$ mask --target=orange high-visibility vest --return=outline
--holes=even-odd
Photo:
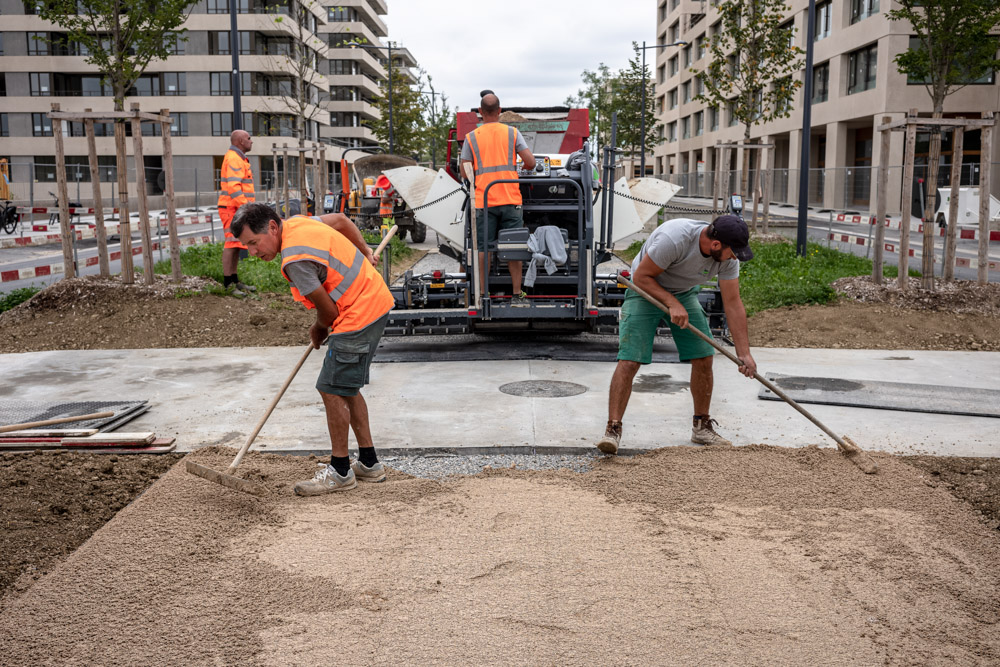
[[[250,164],[244,153],[234,146],[230,146],[223,160],[221,172],[221,184],[218,202],[219,207],[225,207],[238,208],[244,204],[255,202],[255,195],[253,177]]]
[[[467,135],[472,151],[475,177],[475,206],[480,209],[484,208],[483,195],[488,184],[496,180],[517,178],[515,145],[517,134],[517,129],[498,122],[486,123]],[[506,183],[493,186],[489,193],[489,206],[494,206],[523,204],[518,183]]]
[[[382,278],[359,249],[346,237],[317,218],[302,216],[293,216],[283,222],[281,232],[281,258],[282,275],[290,282],[284,268],[294,262],[306,260],[317,262],[327,268],[327,277],[323,284],[324,289],[339,308],[339,315],[331,328],[337,333],[357,331],[379,319],[393,308],[395,300]],[[316,306],[292,284],[291,292],[295,300],[301,302],[309,310]]]

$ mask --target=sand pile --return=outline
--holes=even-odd
[[[0,610],[0,649],[7,663],[228,664],[606,664],[996,664],[1000,659],[1000,553],[997,535],[945,490],[927,485],[919,472],[888,456],[879,456],[880,474],[864,475],[832,450],[750,447],[725,450],[668,449],[638,458],[602,460],[590,473],[501,470],[438,482],[391,474],[387,482],[336,495],[301,500],[289,494],[292,481],[310,475],[315,460],[252,454],[245,463],[275,494],[263,500],[229,491],[174,468],[51,574]],[[223,468],[233,452],[217,450],[193,455],[207,465]]]

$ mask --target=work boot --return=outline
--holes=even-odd
[[[527,299],[527,295],[525,291],[521,291],[519,294],[512,296],[510,304],[513,307],[519,307],[528,306],[529,304]]]
[[[713,428],[719,424],[716,420],[710,418],[708,414],[703,416],[694,416],[691,440],[692,443],[703,445],[727,446],[732,446],[732,442],[719,435]]]
[[[358,460],[354,459],[351,463],[351,468],[354,473],[357,480],[363,482],[369,482],[373,483],[382,482],[386,479],[386,469],[382,462],[378,461],[371,467],[366,466]]]
[[[603,453],[608,454],[616,454],[619,446],[622,434],[622,422],[609,420],[606,429],[604,436],[596,443],[596,447]]]
[[[239,288],[237,284],[230,284],[226,289],[226,293],[231,296],[239,298],[243,298],[247,296],[247,292],[243,291]]]
[[[239,281],[235,284],[236,288],[246,293],[257,292],[257,287],[245,284]]]
[[[349,470],[347,475],[341,477],[330,464],[320,464],[320,468],[312,480],[302,481],[295,484],[294,493],[300,496],[313,496],[356,488],[357,480],[353,470]]]

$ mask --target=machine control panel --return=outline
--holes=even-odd
[[[519,178],[528,177],[549,177],[551,172],[551,159],[547,156],[535,156],[536,162],[535,170],[528,170],[523,167],[523,162],[519,156],[517,159],[517,172]]]

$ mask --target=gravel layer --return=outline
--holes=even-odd
[[[455,475],[475,475],[487,468],[499,469],[548,470],[562,469],[580,473],[589,471],[593,463],[602,456],[596,452],[594,454],[578,455],[525,455],[521,454],[501,455],[475,455],[439,454],[410,457],[395,456],[382,458],[383,463],[389,467],[415,477],[440,480]]]

